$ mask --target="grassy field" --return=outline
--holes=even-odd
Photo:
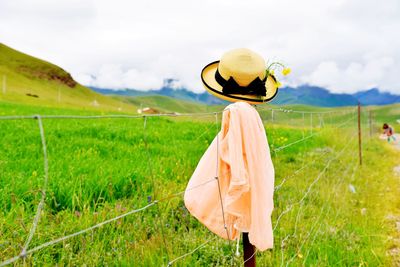
[[[221,106],[211,106],[200,103],[196,103],[192,101],[188,101],[177,99],[170,97],[158,95],[151,96],[139,96],[135,97],[123,96],[113,96],[117,99],[134,105],[140,107],[140,106],[145,107],[156,107],[159,111],[164,112],[192,113],[195,112],[211,112],[216,111],[221,109]]]
[[[273,215],[275,247],[271,250],[257,253],[258,266],[395,266],[395,258],[388,253],[396,246],[397,233],[393,219],[399,216],[399,178],[393,174],[393,166],[400,165],[399,154],[390,144],[377,138],[380,124],[384,120],[393,123],[400,115],[398,106],[382,107],[374,107],[371,138],[367,111],[362,115],[363,137],[363,165],[359,167],[355,115],[340,113],[319,115],[274,111],[258,110],[264,121],[270,146],[272,151],[308,136],[313,136],[272,154],[276,173],[275,209]],[[103,119],[89,120],[67,119],[43,119],[49,162],[49,180],[44,209],[29,249],[51,240],[73,233],[132,210],[146,206],[152,200],[161,199],[184,189],[199,160],[217,133],[214,114],[199,120],[170,117],[154,117],[131,119]],[[16,265],[88,265],[166,266],[168,262],[193,250],[205,242],[210,241],[194,253],[175,262],[173,266],[241,266],[243,258],[234,256],[235,243],[217,238],[188,213],[184,206],[181,193],[149,208],[86,233],[39,250],[17,261]],[[19,254],[28,234],[40,200],[44,177],[42,148],[37,119],[24,120],[0,120],[0,262]],[[0,115],[31,114],[81,114],[86,115],[105,114],[90,110],[44,108],[0,102]],[[315,108],[294,106],[287,109],[316,110]]]

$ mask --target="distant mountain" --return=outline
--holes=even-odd
[[[385,105],[389,104],[400,103],[400,95],[396,95],[386,92],[382,92],[375,88],[373,89],[362,91],[352,94],[337,94],[329,92],[327,89],[314,86],[305,85],[295,88],[287,87],[280,89],[280,90],[276,98],[272,102],[275,104],[302,104],[327,107],[331,107],[355,105],[359,102],[363,105]]]
[[[89,87],[93,90],[99,93],[107,95],[111,95],[130,96],[132,97],[137,96],[145,96],[158,95],[167,96],[179,99],[190,101],[198,102],[210,105],[222,105],[230,103],[220,99],[214,96],[207,92],[199,93],[195,93],[184,88],[174,88],[173,83],[174,83],[174,79],[165,79],[163,86],[159,89],[155,89],[147,91],[143,91],[132,89],[117,90],[100,88],[94,87]]]
[[[296,88],[288,87],[280,88],[277,97],[271,102],[278,105],[285,104],[301,104],[319,106],[328,107],[349,106],[353,105],[357,105],[358,101],[357,97],[353,95],[349,94],[335,94],[328,91],[327,89],[314,86],[304,85]]]
[[[354,94],[355,97],[360,100],[360,102],[366,105],[383,105],[395,103],[400,103],[400,95],[394,95],[390,93],[385,92],[381,92],[377,89],[376,88],[365,91],[358,92]]]
[[[280,89],[277,96],[271,103],[279,105],[300,104],[327,107],[335,107],[356,105],[359,100],[362,105],[383,105],[396,103],[400,103],[400,95],[394,95],[390,93],[381,92],[377,89],[372,89],[359,92],[352,94],[338,94],[329,92],[327,89],[320,87],[307,85],[303,85],[296,88],[290,87],[284,87]],[[147,96],[158,95],[167,96],[188,101],[199,102],[209,105],[226,105],[228,102],[215,97],[207,92],[199,93],[195,93],[183,88],[174,89],[172,85],[174,80],[168,78],[161,89],[156,89],[148,91],[143,91],[131,89],[119,90],[106,89],[91,87],[96,92],[107,95],[114,95],[135,97],[136,96]]]

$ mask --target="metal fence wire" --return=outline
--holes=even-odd
[[[205,182],[182,191],[161,197],[154,192],[152,200],[146,205],[140,208],[135,209],[98,223],[85,229],[57,238],[34,247],[29,246],[36,232],[45,203],[47,186],[49,181],[49,166],[45,134],[43,123],[44,119],[58,120],[73,119],[96,119],[144,119],[144,138],[145,144],[147,135],[146,128],[147,118],[156,117],[178,117],[215,116],[215,132],[219,133],[218,114],[224,113],[222,112],[198,113],[168,114],[134,115],[98,115],[90,116],[68,115],[50,115],[8,116],[0,116],[0,120],[21,120],[32,119],[37,120],[41,140],[43,159],[44,178],[42,187],[40,192],[41,196],[30,230],[25,242],[22,246],[20,254],[0,262],[0,266],[5,266],[16,262],[38,251],[72,238],[92,231],[104,225],[109,224],[123,218],[146,210],[153,207],[160,213],[159,204],[172,198],[180,197],[186,192],[203,186],[210,183],[215,183],[218,185],[222,216],[225,214],[222,199],[217,172],[215,177],[211,177]],[[320,126],[324,126],[323,119],[324,116],[331,116],[335,114],[344,115],[350,115],[350,118],[334,126],[338,129],[356,123],[355,116],[355,109],[349,109],[338,111],[330,111],[316,112],[297,110],[269,108],[257,108],[258,111],[270,111],[272,121],[276,120],[276,113],[295,114],[302,114],[303,127],[305,123],[305,115],[313,116],[320,119]],[[354,140],[354,136],[351,136],[340,151],[331,156],[328,152],[323,152],[320,158],[328,158],[324,166],[308,186],[306,190],[299,201],[291,203],[287,208],[279,214],[272,229],[276,230],[282,217],[293,209],[296,205],[301,207],[315,184],[322,178],[324,174],[333,162],[338,159]],[[292,142],[273,149],[272,152],[276,153],[301,143],[306,142],[310,139],[325,133],[330,128],[323,128],[322,130],[305,135],[301,138]],[[191,255],[216,239],[217,237],[213,236],[188,252],[172,260],[168,254],[168,260],[166,266],[170,266],[182,259]],[[275,192],[281,189],[285,182],[315,163],[315,160],[309,162],[282,179],[281,183],[275,187]],[[305,241],[311,239],[313,243],[320,227],[317,220],[315,225],[310,230]],[[168,253],[167,244],[163,228],[161,227],[165,249]],[[213,129],[209,128],[198,135],[201,136]],[[230,235],[224,219],[224,228],[226,229],[228,238]],[[243,261],[244,264],[258,252],[255,250],[254,254],[249,258]],[[290,235],[283,237],[282,243],[289,239]],[[286,266],[295,258],[293,257],[287,262]],[[158,224],[163,225],[160,217]],[[326,207],[322,207],[320,216]],[[234,256],[234,252],[232,249],[232,260]],[[155,190],[154,180],[153,182],[153,189]],[[150,157],[147,162],[151,162]],[[148,145],[144,146],[148,149]]]

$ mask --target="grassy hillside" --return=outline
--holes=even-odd
[[[400,119],[400,104],[396,104],[394,105],[390,105],[381,107],[373,106],[369,107],[368,109],[372,111],[372,116],[374,121],[381,124],[385,123],[385,122],[393,125],[394,126],[399,125],[395,122]]]
[[[182,113],[205,112],[210,112],[222,110],[224,106],[207,105],[198,103],[191,101],[180,100],[172,97],[157,95],[153,95],[151,96],[139,96],[135,97],[125,96],[127,97],[121,96],[114,96],[114,98],[123,101],[127,102],[139,107],[153,107],[163,112],[177,112]]]
[[[177,112],[182,113],[205,112],[211,112],[223,110],[226,105],[209,105],[183,100],[161,95],[139,96],[132,97],[130,96],[126,96],[114,95],[113,97],[121,101],[125,101],[139,107],[153,107],[163,112]],[[276,105],[272,105],[269,103],[264,104],[256,105],[259,110],[271,108],[275,109],[298,110],[302,110],[308,112],[325,112],[338,110],[338,108],[317,107],[305,105],[297,104],[281,106]],[[344,107],[344,109],[355,108],[353,107]]]
[[[400,245],[396,243],[396,218],[400,218],[399,180],[393,173],[393,167],[399,164],[400,153],[384,141],[368,137],[367,114],[362,115],[364,166],[358,167],[355,114],[339,114],[323,117],[323,125],[317,116],[306,115],[304,119],[296,113],[276,112],[273,120],[270,112],[260,112],[265,123],[268,139],[271,149],[287,145],[313,133],[319,133],[304,141],[272,154],[276,176],[275,207],[273,217],[275,248],[271,250],[257,253],[257,266],[396,266],[395,261],[389,252]],[[43,119],[49,160],[49,181],[45,206],[30,248],[86,228],[113,217],[144,206],[150,201],[183,191],[199,160],[215,136],[216,132],[215,117],[211,115],[208,122],[195,122],[181,121],[174,117],[148,117],[145,125],[143,119],[61,120]],[[173,266],[243,266],[243,259],[232,255],[235,249],[236,242],[229,243],[211,233],[186,211],[180,194],[176,194],[154,206],[84,234],[36,251],[23,260],[16,261],[18,265],[86,265],[165,266],[170,261],[193,250],[206,241],[212,240],[192,254],[176,262]],[[0,257],[0,262],[19,254],[28,234],[40,198],[44,175],[42,150],[37,120],[0,121]],[[400,116],[397,105],[374,110],[377,117],[382,113]],[[78,114],[77,110],[42,108],[39,113]],[[30,110],[27,105],[14,106],[13,114],[23,114]],[[0,114],[9,114],[10,103],[0,105]],[[350,119],[348,124],[339,126]]]
[[[136,107],[131,104],[124,103],[115,99],[96,93],[74,81],[70,74],[59,67],[50,63],[25,54],[15,50],[0,43],[0,100],[15,103],[24,103],[32,105],[48,106],[53,107],[73,107],[88,110],[100,110],[115,111],[136,112]],[[5,77],[5,92],[2,86]]]

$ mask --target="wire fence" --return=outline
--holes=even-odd
[[[203,113],[166,114],[132,115],[94,115],[90,116],[68,115],[58,115],[0,116],[0,120],[17,120],[36,119],[38,123],[42,147],[44,176],[43,185],[41,191],[41,198],[39,203],[28,235],[19,255],[0,262],[0,266],[6,266],[26,257],[31,254],[69,239],[89,232],[102,226],[116,221],[123,218],[146,210],[154,206],[157,210],[157,214],[160,214],[159,203],[173,198],[182,196],[186,192],[204,186],[210,183],[215,183],[218,187],[221,211],[228,240],[231,239],[226,223],[219,178],[218,175],[218,137],[217,140],[217,164],[216,175],[205,182],[185,190],[161,197],[158,196],[151,165],[149,167],[151,177],[153,186],[153,196],[148,204],[142,207],[134,209],[122,214],[98,223],[85,229],[57,238],[34,247],[30,248],[30,244],[38,226],[46,198],[46,192],[49,179],[49,166],[47,154],[47,148],[44,128],[42,123],[43,119],[135,119],[144,118],[143,127],[145,148],[148,156],[147,163],[151,164],[151,158],[148,148],[146,127],[147,123],[147,118],[156,117],[178,117],[185,116],[189,117],[202,116],[215,116],[215,125],[209,128],[198,136],[195,140],[208,133],[215,127],[216,133],[220,131],[218,119],[218,114],[222,114],[224,111],[219,112]],[[324,128],[323,116],[342,115],[350,115],[350,118],[335,125],[336,129],[344,127],[355,121],[355,109],[349,109],[337,111],[327,111],[317,112],[285,109],[257,108],[258,111],[271,111],[271,117],[274,121],[274,113],[279,112],[289,114],[302,114],[300,121],[302,122],[302,127],[307,127],[305,124],[305,115],[315,116],[319,116],[321,121],[320,126]],[[273,229],[274,231],[278,228],[282,217],[292,211],[295,206],[303,206],[314,185],[321,179],[333,162],[339,158],[355,139],[353,135],[346,143],[340,151],[336,153],[328,159],[325,165],[315,178],[308,186],[306,190],[302,195],[299,201],[291,203],[288,208],[281,212],[275,222]],[[191,255],[216,239],[215,235],[190,251],[178,257],[171,259],[168,253],[166,238],[164,232],[162,218],[159,217],[158,224],[159,222],[164,247],[167,254],[167,266],[170,266],[182,259]],[[307,141],[317,136],[322,135],[331,128],[326,128],[310,134],[287,144],[277,147],[272,150],[275,153]],[[281,189],[287,181],[315,163],[318,158],[316,158],[296,170],[282,179],[281,183],[275,187],[275,192]],[[243,264],[256,255],[257,249],[250,258],[243,260]],[[290,234],[281,241],[281,245],[290,238]],[[329,156],[329,152],[325,152],[320,156]],[[313,227],[309,232],[308,239],[315,228]],[[232,250],[232,260],[234,256],[234,251]],[[322,216],[323,208],[319,216]],[[315,234],[311,239],[315,240]],[[293,261],[293,257],[287,264]],[[283,256],[281,264],[283,264]]]

